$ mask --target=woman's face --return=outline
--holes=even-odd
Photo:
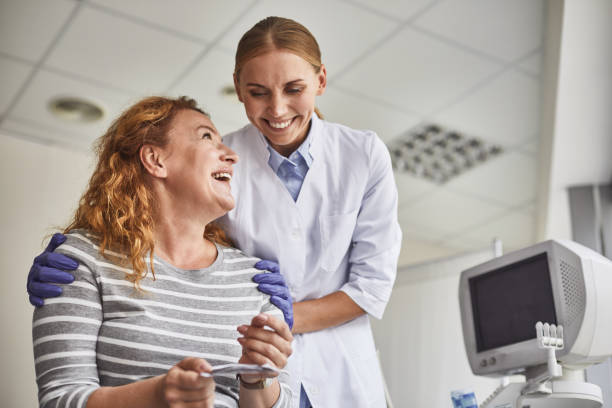
[[[286,156],[297,149],[306,137],[309,129],[310,122],[315,106],[315,97],[323,93],[326,86],[326,73],[324,65],[318,74],[308,62],[295,54],[281,50],[275,50],[251,59],[241,69],[239,78],[235,78],[235,84],[239,100],[244,103],[247,116],[252,124],[264,134],[274,149]]]
[[[166,189],[187,213],[192,210],[196,213],[208,214],[216,218],[223,215],[234,207],[234,199],[231,193],[230,181],[233,174],[232,166],[238,159],[236,153],[222,143],[220,135],[211,121],[206,115],[191,109],[184,109],[177,113],[170,124],[168,133],[169,143],[163,150],[162,156],[167,170],[165,181]]]

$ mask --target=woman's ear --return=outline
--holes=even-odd
[[[318,83],[318,87],[316,95],[322,95],[325,91],[327,82],[326,75],[326,69],[325,67],[322,63],[318,74],[317,75]]]
[[[239,82],[237,77],[235,73],[234,72],[233,77],[234,85],[237,96],[239,100],[239,101],[244,103],[240,90]]]
[[[143,165],[149,174],[155,177],[159,178],[163,178],[167,177],[167,169],[161,154],[161,149],[160,147],[148,144],[146,144],[141,147],[139,152],[140,160]]]

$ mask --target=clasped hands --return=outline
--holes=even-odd
[[[281,369],[286,366],[288,358],[292,352],[291,344],[293,337],[288,326],[284,321],[273,316],[261,313],[251,320],[251,324],[238,326],[237,330],[242,336],[237,339],[243,349],[239,363],[264,365],[269,364]],[[160,388],[162,398],[170,408],[188,407],[213,407],[215,385],[212,377],[204,377],[199,374],[212,371],[212,367],[206,360],[189,356],[175,365],[165,375],[161,377]],[[244,381],[255,383],[263,378],[258,374],[246,374],[242,376]]]

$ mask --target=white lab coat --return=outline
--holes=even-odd
[[[354,130],[344,126],[323,121],[313,115],[310,152],[313,158],[296,203],[268,163],[269,152],[263,135],[251,124],[223,138],[224,142],[240,155],[232,181],[232,190],[236,200],[236,207],[220,220],[238,248],[251,255],[278,261],[295,301],[316,299],[341,289],[371,316],[381,318],[394,282],[401,241],[401,233],[397,219],[397,193],[388,152],[384,144],[373,132]],[[385,407],[382,379],[368,317],[364,315],[342,325],[315,332],[295,336],[292,355],[287,366],[291,375],[295,406],[299,406],[300,382],[304,386],[314,407]]]

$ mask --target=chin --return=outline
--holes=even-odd
[[[227,202],[222,204],[223,213],[220,217],[224,215],[228,212],[235,208],[235,201],[232,199]]]

